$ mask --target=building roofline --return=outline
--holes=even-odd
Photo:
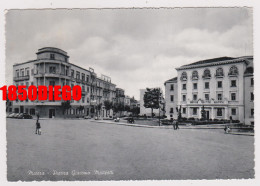
[[[212,66],[223,65],[227,64],[238,63],[245,62],[247,64],[249,63],[247,59],[245,58],[234,58],[236,59],[222,61],[218,61],[210,63],[202,64],[197,64],[191,65],[193,64],[187,65],[185,67],[185,65],[174,69],[178,70],[176,71],[181,70],[188,69],[199,68]]]
[[[177,77],[173,77],[175,78],[172,78],[168,80],[167,79],[164,83],[165,86],[166,84],[167,83],[172,83],[177,82]]]
[[[14,66],[17,66],[22,65],[28,63],[34,62],[38,60],[31,60],[29,61],[24,62],[20,63],[16,63],[12,65]]]

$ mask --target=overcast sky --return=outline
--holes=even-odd
[[[175,68],[185,64],[205,59],[226,56],[235,57],[247,55],[253,55],[252,13],[251,9],[241,8],[177,8],[173,9],[89,9],[81,10],[77,9],[71,10],[11,10],[6,15],[6,77],[8,85],[12,84],[12,64],[36,59],[36,53],[39,48],[50,46],[59,48],[68,52],[70,58],[70,62],[87,69],[91,66],[99,76],[103,74],[111,77],[113,83],[119,87],[125,89],[126,94],[130,96],[135,96],[138,100],[140,95],[139,90],[148,87],[164,87],[163,83],[167,80],[177,75]]]

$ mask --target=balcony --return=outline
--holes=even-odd
[[[203,75],[202,78],[205,79],[210,79],[211,77],[211,75]]]
[[[81,79],[76,79],[78,78],[75,79],[77,83],[81,83]]]
[[[215,77],[218,78],[224,78],[224,74],[215,74]]]
[[[87,84],[87,81],[83,80],[81,80],[82,85],[83,84]]]
[[[224,103],[224,101],[222,100],[214,100],[214,103]]]
[[[31,75],[24,75],[26,76],[14,77],[14,81],[20,81],[25,80],[29,80],[30,76]]]
[[[86,95],[86,90],[82,90],[82,94],[85,95]]]

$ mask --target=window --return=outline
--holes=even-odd
[[[197,108],[193,108],[193,115],[197,115]]]
[[[50,54],[50,59],[54,59],[53,60],[55,59],[55,54]]]
[[[211,76],[210,70],[208,69],[206,69],[203,74],[203,78],[210,78]]]
[[[231,87],[236,87],[236,80],[231,80]]]
[[[216,71],[216,77],[223,77],[224,75],[223,69],[222,68],[218,68]]]
[[[85,97],[83,95],[82,97],[82,103],[86,102],[85,101]]]
[[[233,108],[231,110],[232,115],[236,115],[236,110],[237,109]]]
[[[19,70],[16,70],[16,77],[19,77]]]
[[[75,70],[71,69],[71,77],[75,78],[74,77],[74,71]]]
[[[209,82],[205,82],[205,89],[209,89]]]
[[[197,94],[193,94],[193,100],[196,101],[197,99]]]
[[[231,93],[231,100],[234,101],[236,100],[236,93]]]
[[[218,100],[222,100],[222,94],[217,94],[217,98]]]
[[[50,81],[49,84],[49,86],[55,86],[55,81]]]
[[[26,71],[26,75],[29,76],[29,68],[26,68],[25,71]]]
[[[197,87],[197,83],[193,83],[193,89],[195,89],[196,91]]]
[[[182,95],[184,96],[182,97],[184,102],[186,101],[186,95]]]
[[[87,93],[89,93],[89,87],[87,87]]]
[[[222,81],[218,81],[217,84],[217,88],[222,88]]]
[[[80,72],[77,71],[76,74],[76,79],[80,79]]]
[[[254,78],[251,78],[251,86],[255,85],[254,84]]]
[[[236,66],[232,66],[229,71],[229,75],[238,75],[238,70]]]
[[[171,98],[171,102],[175,101],[174,100],[174,96],[172,94],[170,100]]]
[[[186,90],[186,84],[182,84],[182,89],[185,90]]]
[[[174,89],[174,85],[172,83],[170,89],[172,92]]]
[[[23,78],[24,74],[24,69],[21,69],[21,75]]]
[[[83,84],[82,88],[82,92],[86,91],[85,90],[85,86]]]
[[[205,100],[207,100],[208,102],[209,98],[209,94],[205,94]]]
[[[194,80],[198,79],[198,72],[197,71],[193,71],[192,74],[192,79]]]
[[[222,108],[217,108],[217,116],[222,116]]]
[[[86,81],[89,82],[89,76],[87,75]]]
[[[49,73],[51,73],[55,74],[56,72],[56,67],[52,66],[50,66],[49,69]]]
[[[254,116],[254,109],[251,109],[251,116]]]
[[[254,94],[255,93],[251,92],[251,101],[254,101]]]
[[[86,74],[82,73],[82,80],[86,81],[85,80],[85,75]]]
[[[181,76],[181,80],[183,81],[187,80],[187,73],[185,72],[183,72]]]
[[[186,114],[186,108],[183,108],[183,114]]]
[[[174,112],[172,107],[171,109],[170,107],[170,113],[173,113]]]

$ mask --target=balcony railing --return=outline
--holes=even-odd
[[[20,81],[25,80],[29,80],[30,76],[28,75],[24,75],[26,76],[14,77],[14,81]]]
[[[202,78],[205,79],[210,79],[211,77],[211,75],[203,75]]]

